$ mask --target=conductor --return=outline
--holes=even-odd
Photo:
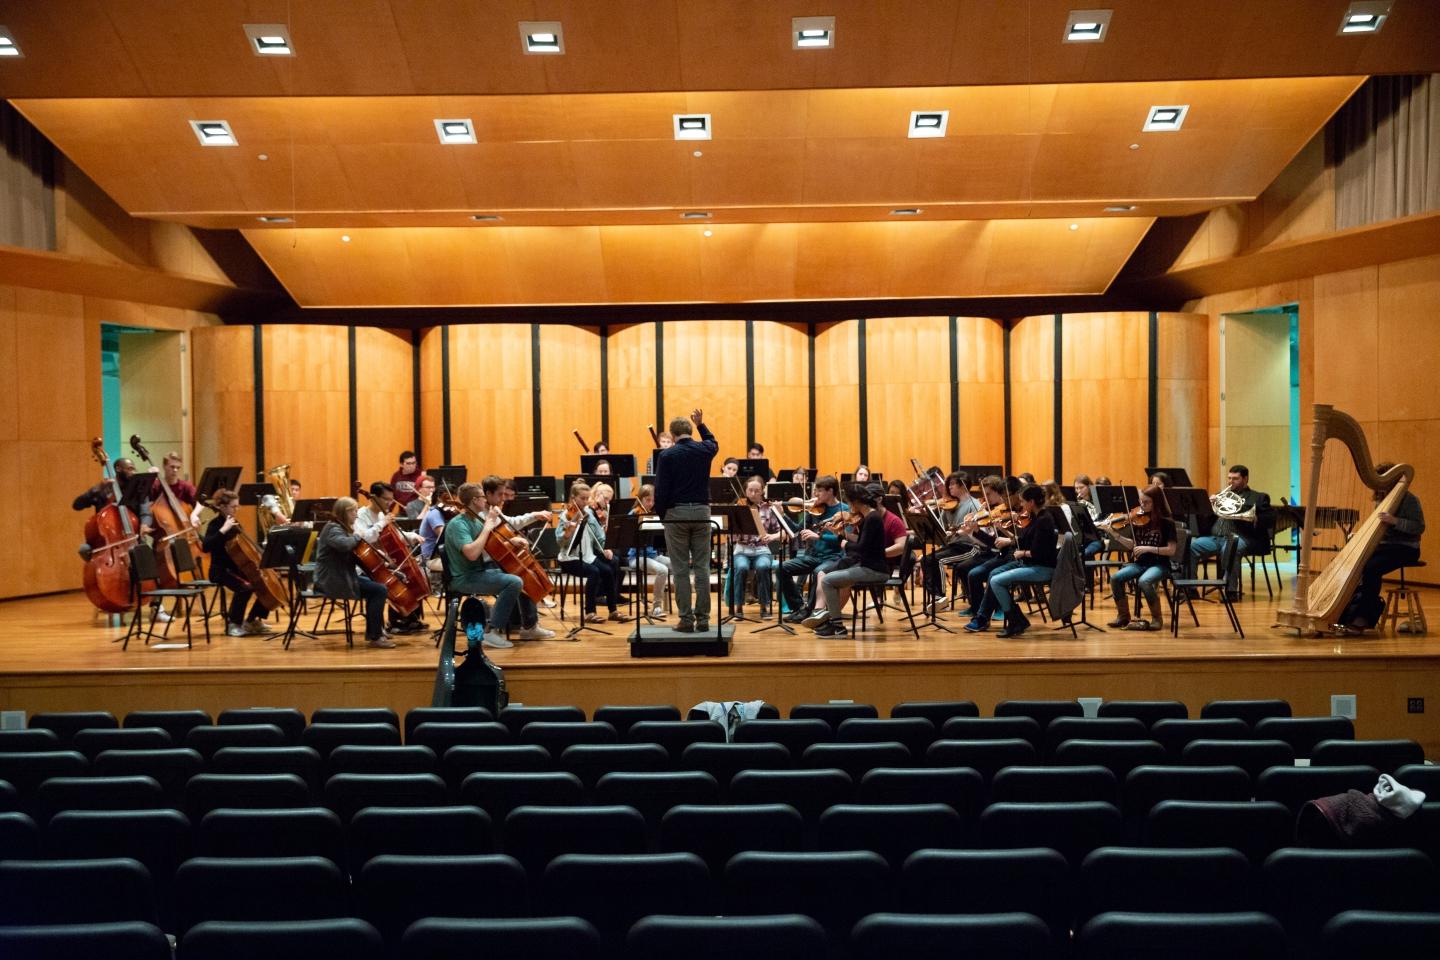
[[[665,522],[665,540],[673,571],[675,597],[678,607],[678,622],[675,629],[681,632],[705,632],[709,630],[710,599],[710,518],[708,481],[712,462],[718,451],[718,444],[709,428],[702,422],[703,412],[697,407],[689,420],[679,416],[670,422],[669,431],[675,438],[674,446],[656,451],[655,511]],[[700,441],[693,437],[692,422],[700,434]]]

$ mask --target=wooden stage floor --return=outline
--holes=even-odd
[[[605,703],[672,703],[682,708],[706,699],[766,699],[785,710],[794,703],[846,699],[875,703],[884,711],[904,699],[974,699],[986,715],[1000,699],[1014,698],[1181,699],[1195,715],[1208,699],[1280,696],[1291,700],[1297,715],[1329,715],[1331,694],[1356,694],[1358,737],[1408,737],[1424,743],[1428,755],[1440,754],[1440,635],[1305,639],[1271,627],[1282,600],[1261,594],[1238,605],[1247,637],[1234,636],[1219,605],[1198,603],[1199,628],[1185,618],[1178,639],[1165,632],[1081,631],[1078,640],[1038,623],[1020,640],[962,633],[958,616],[944,618],[955,634],[922,629],[919,641],[891,618],[842,641],[817,639],[811,631],[757,633],[763,623],[739,622],[729,658],[631,659],[626,639],[632,624],[601,625],[610,635],[583,634],[584,640],[523,643],[491,655],[505,670],[513,702],[574,703],[588,710]],[[347,649],[342,634],[297,639],[288,652],[275,640],[224,637],[212,620],[213,640],[185,650],[180,624],[173,624],[169,642],[120,650],[121,629],[107,626],[81,593],[0,602],[0,709],[28,711],[78,709],[205,708],[281,705],[308,711],[321,706],[386,705],[400,711],[428,702],[438,655],[427,633],[403,639],[397,650]],[[1440,590],[1423,594],[1432,615],[1440,615]],[[1412,697],[1426,697],[1424,714],[1406,711]],[[1110,619],[1108,605],[1090,613],[1098,624]],[[563,632],[564,625],[547,612],[541,623]]]

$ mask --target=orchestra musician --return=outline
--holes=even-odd
[[[92,507],[97,513],[113,501],[113,486],[111,480],[105,479],[91,487],[74,499],[71,509],[81,511]],[[136,466],[131,458],[118,458],[113,463],[115,478],[123,492],[126,482],[136,473]]]
[[[1381,596],[1382,577],[1386,574],[1419,561],[1421,540],[1426,525],[1419,497],[1408,490],[1393,512],[1382,512],[1379,516],[1380,523],[1386,526],[1387,530],[1364,567],[1359,585],[1337,624],[1342,632],[1352,633],[1374,628],[1386,608]],[[1384,462],[1377,465],[1376,471],[1383,474],[1393,469],[1394,463]],[[1376,490],[1375,498],[1377,502],[1383,499],[1384,493]]]
[[[665,430],[658,433],[656,437],[656,447],[647,460],[646,469],[647,474],[654,474],[658,451],[668,449],[674,445],[674,436],[669,430]]]
[[[814,612],[814,595],[803,598],[795,580],[803,580],[813,574],[819,575],[835,567],[841,559],[841,541],[838,533],[830,530],[816,530],[811,527],[821,526],[836,514],[849,508],[839,500],[839,483],[833,476],[825,475],[816,479],[813,490],[813,507],[819,508],[819,513],[795,537],[801,548],[798,554],[780,565],[777,580],[782,599],[790,611],[785,621],[800,624]]]
[[[608,460],[601,460],[596,463],[594,471],[594,476],[612,476],[612,466]]]
[[[354,524],[355,533],[366,542],[373,545],[377,542],[381,529],[395,518],[399,502],[397,494],[391,485],[382,481],[376,481],[369,487],[369,500],[366,506],[359,509]],[[388,631],[396,633],[413,633],[422,631],[428,627],[422,618],[423,608],[418,605],[410,615],[404,615],[392,609]],[[421,535],[412,531],[397,530],[407,545],[413,548],[422,542]],[[412,498],[419,498],[412,481]]]
[[[410,450],[405,450],[399,456],[399,467],[392,476],[389,484],[395,500],[404,508],[418,496],[416,484],[423,472],[419,467],[417,454]]]
[[[857,466],[852,476],[852,482],[856,484],[864,484],[870,482],[871,472],[868,466],[862,463]]]
[[[960,531],[965,520],[982,509],[981,504],[969,491],[969,478],[962,472],[953,472],[946,477],[946,493],[955,503],[954,508],[946,509],[936,506],[937,518],[948,538],[945,544],[925,557],[921,564],[925,588],[932,597],[939,598],[945,595],[945,583],[941,571],[942,562],[948,559],[973,550],[975,542],[972,537],[962,536]],[[918,512],[923,508],[917,505],[909,508],[912,512]]]
[[[1123,529],[1112,529],[1112,537],[1119,546],[1132,554],[1132,561],[1114,572],[1111,577],[1111,588],[1118,616],[1107,625],[1111,628],[1149,630],[1162,628],[1164,622],[1156,586],[1171,574],[1171,560],[1178,548],[1177,529],[1160,485],[1152,484],[1139,492],[1139,511],[1151,519],[1141,524],[1132,520],[1128,525],[1134,536],[1126,537]],[[1149,609],[1151,620],[1140,619],[1132,622],[1124,586],[1135,579]]]
[[[1227,476],[1228,486],[1213,498],[1212,502],[1226,497],[1236,508],[1226,513],[1240,514],[1233,517],[1219,511],[1210,535],[1191,538],[1189,547],[1192,558],[1198,560],[1211,556],[1218,556],[1224,537],[1234,534],[1237,538],[1237,558],[1244,555],[1261,542],[1258,524],[1260,515],[1270,510],[1270,499],[1268,494],[1250,488],[1248,467],[1238,464],[1230,467]],[[1240,564],[1238,560],[1232,566],[1226,588],[1230,601],[1240,600]],[[1245,519],[1244,514],[1250,514],[1254,519]]]
[[[889,562],[887,558],[887,536],[880,504],[883,489],[879,484],[867,485],[854,484],[847,495],[851,509],[860,519],[857,531],[844,533],[846,541],[844,554],[827,573],[821,587],[825,605],[803,620],[803,625],[815,629],[817,637],[844,638],[848,634],[843,622],[843,593],[852,587],[885,582],[889,575]]]
[[[404,514],[407,519],[418,519],[428,512],[433,503],[436,487],[434,479],[427,474],[422,474],[415,482],[416,498],[404,506]]]
[[[653,545],[647,545],[643,549],[631,548],[627,556],[630,566],[643,575],[642,579],[649,580],[652,598],[650,615],[651,619],[667,619],[664,600],[671,576],[671,567],[669,557],[659,552]],[[638,516],[652,516],[654,512],[655,488],[650,483],[640,487],[631,515]]]
[[[982,527],[974,514],[962,521],[961,532],[980,542],[986,551],[967,563],[960,565],[956,574],[963,577],[968,606],[960,615],[971,617],[976,630],[988,629],[988,612],[982,626],[979,611],[988,594],[985,585],[992,571],[1010,561],[1015,542],[1012,523],[1008,519],[994,520],[997,511],[1002,513],[1013,508],[1014,498],[1009,494],[1007,480],[997,475],[990,475],[981,480],[982,497],[986,500],[981,510],[991,518],[989,523]]]
[[[708,482],[712,463],[718,451],[718,442],[703,420],[703,411],[696,407],[689,418],[677,417],[670,422],[670,431],[676,438],[675,446],[656,453],[656,512],[665,522],[666,547],[675,576],[674,588],[678,617],[677,632],[709,631],[710,591],[711,532]],[[699,431],[701,440],[693,439],[694,429]]]
[[[738,477],[739,469],[739,462],[737,458],[729,457],[723,461],[721,472],[721,476],[727,478],[734,478]]]
[[[886,488],[876,481],[869,484],[853,486],[867,492],[875,502],[874,513],[879,515],[882,522],[884,553],[889,575],[893,575],[909,545],[909,529],[901,515],[889,510],[884,501]],[[838,530],[847,549],[858,535],[857,528],[847,523]],[[839,589],[840,605],[842,609],[849,600],[851,587],[849,583],[843,583]],[[825,597],[824,587],[830,575],[829,571],[817,573],[817,589]],[[809,625],[809,617],[804,625]]]
[[[178,452],[171,451],[164,456],[162,463],[165,481],[177,499],[183,504],[190,508],[189,520],[192,526],[198,527],[200,523],[200,507],[196,488],[193,483],[182,478],[181,473],[183,462]],[[165,495],[159,477],[156,477],[141,515],[142,525],[151,526],[150,504]]]
[[[370,647],[393,649],[397,644],[383,628],[387,594],[384,586],[357,572],[353,551],[362,538],[354,532],[359,504],[351,497],[341,497],[336,500],[332,512],[335,519],[326,523],[319,534],[315,560],[314,583],[317,591],[333,599],[363,599],[366,624],[366,638]]]
[[[202,543],[204,549],[210,556],[209,579],[227,588],[231,593],[230,605],[226,615],[226,632],[229,637],[240,637],[249,634],[264,634],[272,632],[265,620],[268,614],[259,597],[255,596],[250,582],[245,579],[228,554],[226,542],[241,533],[240,522],[236,516],[239,500],[238,493],[222,488],[213,496],[212,505],[218,513],[207,526]],[[245,617],[246,603],[250,604],[249,616]]]
[[[439,572],[442,568],[442,563],[438,551],[441,534],[450,515],[438,499],[432,497],[431,503],[420,519],[418,531],[421,538],[419,552],[422,564],[428,571]]]
[[[1058,508],[1047,506],[1045,492],[1034,483],[1023,486],[1019,493],[1020,507],[1025,517],[1015,519],[1019,527],[1011,559],[993,569],[988,576],[988,588],[975,617],[963,628],[969,632],[982,632],[988,628],[993,611],[998,608],[1004,614],[1004,626],[998,635],[1003,638],[1019,636],[1027,630],[1030,624],[1028,618],[1016,607],[1011,591],[1014,586],[1023,583],[1050,583],[1058,556],[1058,538],[1064,519]]]
[[[619,591],[617,565],[612,551],[606,548],[604,528],[591,504],[592,488],[578,479],[572,486],[566,512],[562,517],[558,536],[561,547],[558,557],[561,569],[585,581],[586,591],[582,622],[595,623],[605,622],[607,618],[597,614],[600,597],[604,595],[610,614],[609,619],[619,623],[628,622],[631,618],[623,612]],[[608,485],[601,484],[605,491],[610,491]]]
[[[1099,553],[1103,548],[1103,541],[1100,532],[1086,507],[1077,502],[1072,505],[1064,496],[1057,481],[1049,480],[1041,486],[1046,495],[1046,505],[1056,507],[1060,512],[1064,521],[1060,528],[1061,532],[1069,531],[1074,534],[1075,541],[1080,547],[1083,558],[1088,559]]]
[[[606,455],[611,452],[607,440],[601,439],[595,443],[590,453],[594,455]]]
[[[1083,505],[1090,514],[1093,521],[1100,519],[1101,509],[1093,489],[1096,484],[1092,480],[1089,475],[1081,473],[1075,476],[1073,483],[1073,488],[1076,495],[1076,502]]]
[[[491,475],[482,484],[468,483],[460,485],[457,495],[462,511],[445,525],[444,547],[452,591],[461,594],[493,596],[495,600],[481,642],[484,647],[509,648],[514,644],[505,634],[518,604],[521,629],[516,635],[520,640],[541,640],[554,638],[555,633],[538,625],[538,611],[533,601],[522,592],[522,578],[504,571],[485,551],[488,539],[501,524],[512,522],[501,512],[505,486],[502,478]],[[542,513],[531,513],[514,518],[513,531],[547,516]],[[529,549],[528,541],[518,533],[510,542],[518,549]]]
[[[771,608],[771,580],[774,567],[774,556],[771,545],[782,538],[781,522],[776,515],[776,510],[765,501],[764,479],[757,475],[747,479],[744,490],[746,502],[756,510],[760,520],[762,532],[755,535],[739,535],[735,537],[729,585],[732,615],[736,621],[744,621],[745,584],[747,575],[753,571],[756,579],[756,592],[760,606],[760,618],[769,618]]]

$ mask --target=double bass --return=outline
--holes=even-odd
[[[85,538],[87,546],[83,583],[86,595],[99,610],[108,613],[128,612],[133,607],[130,550],[138,539],[140,523],[134,513],[121,503],[122,493],[101,438],[92,440],[92,455],[102,467],[102,477],[110,482],[113,501],[88,519],[85,526]]]
[[[180,586],[178,570],[169,547],[170,542],[181,536],[189,542],[192,553],[200,549],[198,534],[190,520],[189,513],[173,492],[165,479],[163,466],[157,476],[162,487],[162,496],[151,504],[151,518],[163,535],[155,538],[158,581],[162,587],[171,588]],[[155,467],[138,435],[132,435],[129,440],[132,451],[149,466]]]

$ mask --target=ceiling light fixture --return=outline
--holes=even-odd
[[[712,230],[707,229],[702,232],[704,237],[708,238],[712,236]]]
[[[499,215],[472,215],[471,220],[479,222],[500,222],[503,218]]]
[[[235,147],[238,143],[227,121],[219,120],[190,120],[190,125],[201,145],[209,147]]]
[[[458,144],[473,144],[477,143],[472,121],[468,118],[456,118],[452,119],[435,119],[434,124],[441,144],[449,145]]]
[[[1343,35],[1376,33],[1387,19],[1392,3],[1388,0],[1371,0],[1371,2],[1351,2],[1342,19],[1338,34]]]
[[[835,19],[832,15],[823,17],[792,17],[792,49],[822,49],[834,47]]]
[[[1188,113],[1189,105],[1172,105],[1168,106],[1151,106],[1141,132],[1174,132],[1180,130],[1183,123]]]
[[[681,218],[687,220],[706,220],[711,218],[712,214],[707,211],[689,211],[681,214]]]
[[[711,140],[711,114],[674,114],[672,117],[675,140]]]
[[[243,29],[250,43],[253,53],[258,56],[294,56],[294,49],[287,24],[244,24]]]
[[[24,57],[13,35],[7,26],[0,25],[0,57],[18,58]]]
[[[917,216],[923,213],[923,209],[919,208],[897,208],[890,211],[890,215],[895,216]]]
[[[351,243],[351,235],[342,235],[340,239],[345,243]]]
[[[284,223],[290,223],[294,222],[294,218],[289,216],[267,215],[257,216],[257,220],[263,223],[277,224]]]
[[[1063,43],[1102,42],[1106,37],[1112,14],[1112,10],[1104,9],[1102,10],[1084,10],[1070,11],[1063,37]]]
[[[908,134],[908,138],[940,138],[945,136],[948,125],[948,110],[930,111],[911,111],[910,116]]]
[[[518,24],[523,52],[528,55],[559,55],[564,53],[564,40],[562,24],[558,21],[523,21]]]
[[[1136,205],[1130,205],[1114,205],[1104,207],[1104,212],[1109,213],[1125,213],[1135,211]]]
[[[1071,231],[1078,231],[1080,227],[1079,223],[1072,223],[1068,225]]]

